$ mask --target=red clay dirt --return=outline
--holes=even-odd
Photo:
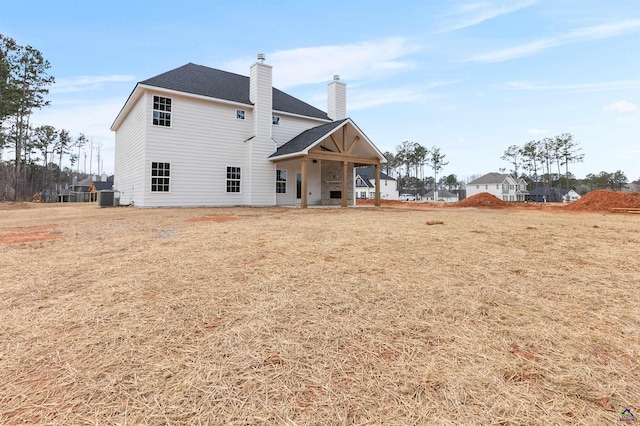
[[[510,204],[486,192],[482,192],[465,199],[457,203],[453,204],[454,207],[479,207],[502,208],[506,208],[510,207]]]
[[[58,226],[56,225],[48,225],[46,226],[34,226],[30,227],[8,228],[0,229],[0,243],[13,244],[25,243],[39,241],[61,238],[62,234],[49,232]]]
[[[629,193],[605,190],[596,190],[588,193],[576,201],[565,206],[565,210],[576,211],[582,211],[605,212],[611,211],[616,208],[640,208],[640,192]]]
[[[381,206],[386,207],[429,208],[445,207],[462,208],[527,209],[541,209],[554,208],[560,211],[585,212],[616,212],[616,209],[640,209],[640,192],[629,193],[606,190],[597,190],[588,193],[579,200],[568,204],[558,203],[538,203],[506,202],[486,192],[475,195],[456,203],[451,203],[407,202],[392,200],[381,200]],[[374,200],[358,200],[356,205],[374,206]]]

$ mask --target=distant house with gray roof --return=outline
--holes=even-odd
[[[467,198],[480,193],[485,192],[491,194],[504,201],[510,202],[515,201],[524,201],[528,200],[529,194],[526,181],[522,178],[515,179],[511,174],[492,173],[488,173],[479,178],[467,183],[466,188]]]
[[[375,198],[375,192],[376,188],[375,181],[375,168],[371,166],[366,167],[361,167],[356,169],[356,183],[355,185],[356,199],[371,199]],[[398,200],[399,196],[399,192],[397,186],[397,180],[382,172],[380,172],[380,197],[383,199],[394,200]]]
[[[374,170],[373,180],[379,179],[380,165],[387,160],[365,134],[346,114],[346,85],[336,76],[328,85],[328,110],[324,112],[272,86],[272,67],[264,62],[264,55],[258,55],[258,61],[251,66],[249,77],[190,63],[138,83],[110,128],[116,133],[114,189],[120,193],[120,202],[141,207],[204,206],[337,205],[346,206],[355,204],[354,169],[361,166],[371,166]]]

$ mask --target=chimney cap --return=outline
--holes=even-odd
[[[333,76],[333,80],[335,81],[339,81],[340,79],[340,75],[336,74],[334,75]]]
[[[266,58],[265,54],[263,53],[259,53],[257,56],[258,61],[259,63],[263,63]]]

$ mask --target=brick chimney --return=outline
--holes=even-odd
[[[333,81],[328,86],[328,108],[327,112],[329,117],[334,121],[340,120],[346,118],[346,84],[341,82],[339,75],[333,75]]]

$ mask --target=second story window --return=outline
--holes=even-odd
[[[245,111],[243,110],[238,110],[240,109],[236,110],[236,119],[243,120],[245,119]]]
[[[153,96],[153,125],[168,127],[172,126],[171,125],[171,118],[172,102],[171,98],[162,97],[158,96]]]

